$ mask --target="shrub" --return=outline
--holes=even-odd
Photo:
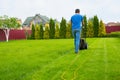
[[[120,32],[113,32],[109,34],[107,34],[107,37],[119,37],[120,39]]]

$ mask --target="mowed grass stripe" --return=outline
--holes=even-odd
[[[91,54],[85,53],[88,52],[86,50],[80,50],[78,55],[77,54],[73,61],[71,62],[71,64],[68,66],[67,70],[65,72],[63,72],[62,77],[63,80],[66,80],[66,78],[67,78],[67,80],[70,80],[73,79],[72,77],[73,77],[73,75],[77,72],[74,70],[77,69],[77,66],[82,66],[82,65],[86,60],[87,58],[91,56]],[[90,49],[91,46],[96,45],[94,43],[96,43],[96,39],[93,39],[92,42],[90,41],[91,43],[88,44],[89,46],[88,46],[89,48],[88,49]],[[81,59],[85,58],[84,60]],[[87,56],[86,58],[85,56]],[[71,70],[73,71],[71,72]],[[78,65],[81,64],[81,65]],[[76,63],[78,63],[76,64]],[[65,74],[65,73],[67,73]],[[76,67],[75,66],[76,66]],[[75,72],[74,71],[75,71]],[[71,75],[70,75],[71,74]],[[67,77],[68,76],[68,77]],[[66,77],[66,78],[65,77]]]
[[[36,80],[39,80],[39,79],[44,79],[44,80],[47,79],[49,77],[49,79],[55,80],[55,77],[53,76],[60,75],[61,72],[62,72],[62,70],[64,70],[64,69],[68,69],[68,66],[71,64],[71,60],[73,61],[76,56],[74,53],[74,49],[70,49],[71,52],[67,55],[61,58],[62,59],[54,60],[55,62],[49,65],[48,67],[49,69],[42,69],[43,72],[45,70],[45,72],[42,73],[37,73],[36,75],[38,74],[40,76],[35,78],[37,78]],[[56,72],[53,75],[50,75],[49,73],[46,73],[47,71],[50,71],[52,68],[56,68],[57,65],[59,69],[58,69],[59,71],[57,71],[57,73]],[[57,76],[59,80],[61,78]],[[73,47],[72,45],[68,45]],[[50,65],[54,65],[54,66],[50,66]],[[46,76],[44,76],[44,74],[46,74]],[[66,65],[63,67],[63,65]],[[67,46],[66,44],[65,46]],[[68,64],[70,62],[70,64]],[[61,68],[59,68],[60,66]],[[51,72],[53,72],[52,70]],[[73,40],[72,40],[73,41]],[[94,40],[93,41],[94,41]],[[91,43],[90,43],[91,44]],[[59,65],[59,66],[58,66]],[[62,67],[61,66],[62,66]],[[41,70],[40,70],[41,71]],[[34,75],[35,76],[35,75]],[[43,76],[42,75],[43,75]]]
[[[69,75],[73,72],[68,72],[72,69],[73,70],[75,69],[71,67],[75,65],[75,64],[78,60],[79,57],[80,59],[81,54],[83,54],[83,51],[79,51],[79,55],[78,53],[76,56],[71,62],[67,69],[62,73],[61,78],[62,80],[71,80],[69,79],[65,76],[69,74]],[[91,46],[96,39],[93,39],[93,41],[89,41],[89,44],[88,44],[90,48],[90,44]],[[71,78],[72,74],[71,76],[68,77]],[[82,55],[82,56],[83,56],[84,55]],[[68,79],[66,79],[66,78],[67,78]]]
[[[104,73],[104,67],[105,69],[104,64],[105,66],[104,59],[104,50],[100,50],[103,49],[104,45],[104,44],[103,40],[105,40],[101,38],[96,40],[98,41],[94,44],[95,46],[92,45],[90,50],[88,49],[87,53],[92,54],[88,57],[87,55],[86,58],[87,56],[86,61],[81,65],[83,66],[79,66],[77,70],[76,68],[76,71],[77,75],[72,79],[77,80],[100,80],[104,78],[104,74],[100,74],[103,73]],[[80,64],[79,62],[78,64]]]
[[[63,58],[69,54],[64,54],[66,55],[63,55],[51,61],[49,64],[45,65],[40,69],[33,73],[32,78],[33,79],[40,80],[38,79],[42,80],[44,78],[42,77],[46,77],[44,75],[48,76],[45,74],[47,74],[46,71],[47,71],[54,66],[51,65],[53,65],[58,61],[62,59],[60,58]],[[47,78],[48,78],[48,77],[47,76]],[[31,78],[30,77],[30,79],[31,79]]]
[[[104,42],[104,56],[105,68],[105,79],[103,80],[108,80],[107,70],[108,72],[107,68],[108,70],[108,60],[107,55],[108,53],[107,50],[106,42],[107,44],[106,40],[107,42],[106,38],[103,42]]]
[[[75,69],[73,77],[71,78],[71,80],[76,80],[77,77],[79,76],[79,74],[77,74],[80,68],[82,68],[86,62],[89,61],[90,58],[92,57],[94,53],[96,53],[96,50],[91,50],[83,61],[82,63],[80,60],[79,61],[80,63],[77,64],[81,64]],[[101,41],[97,39],[96,41],[93,41],[93,43],[89,46],[90,49],[92,46],[96,45],[96,47],[99,46],[97,43],[99,43]],[[86,53],[87,51],[83,53]],[[96,43],[96,42],[98,42]],[[80,78],[79,79],[80,79]]]
[[[55,48],[56,46],[54,46],[54,47],[52,46],[54,50],[52,50],[52,53],[56,52],[55,54],[48,58],[52,58],[52,56],[54,57],[56,53],[57,54],[57,56],[59,56],[59,57],[56,57],[55,59],[52,59],[52,61],[45,65],[41,68],[34,72],[31,76],[29,76],[27,79],[43,80],[43,77],[45,77],[44,74],[46,74],[47,70],[49,70],[49,68],[53,67],[51,65],[54,65],[57,61],[61,60],[61,58],[63,58],[68,55],[71,52],[71,46],[68,48],[68,50],[66,49],[66,47],[64,48],[64,47],[62,47],[63,49],[59,49],[60,50],[59,52],[57,51],[58,49]],[[61,55],[60,56],[58,55],[59,53],[61,54],[61,53],[64,53]],[[46,54],[45,55],[49,54],[49,53]],[[65,40],[66,41],[66,40]],[[68,41],[69,41],[69,40]],[[71,40],[70,40],[71,41]],[[63,43],[64,43],[64,42]],[[60,43],[61,44],[61,43]],[[70,43],[71,44],[71,43]],[[62,44],[63,45],[63,44]],[[57,51],[57,52],[56,51]],[[47,76],[47,75],[46,76]],[[49,75],[48,75],[49,76]],[[48,78],[48,77],[47,78]],[[26,78],[25,79],[26,79]]]

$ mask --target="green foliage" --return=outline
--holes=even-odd
[[[88,21],[87,30],[87,37],[93,37],[94,35],[93,24],[92,20],[90,20]]]
[[[40,28],[38,24],[36,24],[35,27],[35,39],[40,39]]]
[[[120,38],[120,32],[112,32],[108,34],[106,34],[106,37],[115,37],[118,38],[116,37]]]
[[[100,20],[99,31],[98,35],[99,37],[103,37],[107,34],[106,33],[105,25],[102,20]]]
[[[35,39],[35,27],[33,23],[32,26],[32,30],[31,35],[31,39]]]
[[[25,30],[25,33],[26,39],[31,39],[31,38],[27,30]]]
[[[10,19],[9,27],[10,26],[9,28],[16,28],[20,27],[20,24],[18,23],[16,18],[13,17],[11,18]]]
[[[2,27],[2,17],[0,17],[0,27]]]
[[[0,27],[3,28],[10,28],[8,29],[12,28],[16,28],[20,27],[20,25],[17,21],[17,18],[11,17],[10,19],[8,16],[4,15],[5,16],[1,16],[0,19]]]
[[[7,43],[9,39],[9,35],[10,29],[15,28],[21,27],[19,26],[21,25],[17,22],[17,18],[11,17],[10,19],[8,16],[4,15],[5,16],[0,17],[0,28],[2,28],[5,34],[6,39]]]
[[[49,34],[50,39],[53,39],[55,35],[55,22],[51,17],[49,24],[49,29],[50,27]]]
[[[44,25],[40,24],[40,39],[43,39],[44,31],[43,30],[43,26]]]
[[[60,34],[59,31],[60,33],[59,26],[59,25],[60,24],[56,23],[55,34],[55,39],[59,39],[60,38]]]
[[[102,20],[101,19],[99,23],[99,20],[97,16],[93,16],[95,17],[89,19],[88,21],[87,30],[87,37],[105,37],[106,33],[105,26]]]
[[[43,38],[45,39],[49,39],[49,27],[47,26],[45,26],[45,29]]]
[[[0,26],[1,28],[5,28],[7,25],[9,20],[7,15],[3,15],[5,16],[0,16]]]
[[[63,17],[60,23],[60,37],[62,38],[66,38],[66,21]]]
[[[82,31],[81,35],[82,37],[86,37],[87,35],[87,19],[86,14],[83,18],[83,20]]]
[[[94,33],[94,37],[98,37],[99,31],[99,20],[97,16],[98,15],[94,16],[93,21],[93,27]]]
[[[66,38],[71,38],[72,37],[71,24],[72,23],[68,23],[66,29]]]
[[[71,25],[68,21],[68,24],[64,18],[63,17],[60,23],[60,27],[59,28],[57,23],[55,23],[55,21],[51,18],[49,23],[49,27],[48,25],[45,26],[48,26],[48,30],[44,32],[43,29],[43,25],[40,25],[40,31],[39,36],[40,34],[40,39],[45,39],[43,38],[47,39],[51,38],[49,39],[58,38],[56,39],[60,38],[64,38],[62,39],[67,38],[71,38],[72,36]],[[91,17],[88,21],[86,15],[82,18],[84,18],[83,21],[84,25],[82,26],[82,30],[81,37],[102,37],[106,35],[105,28],[105,27],[104,23],[100,21],[100,23],[98,18],[97,15],[92,18]],[[32,32],[34,32],[33,30]]]

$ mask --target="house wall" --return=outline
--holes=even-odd
[[[24,30],[10,30],[9,39],[9,40],[13,40],[26,39],[26,31]],[[0,41],[5,41],[6,40],[4,31],[1,29],[0,30]],[[31,34],[31,30],[27,30],[29,34]]]

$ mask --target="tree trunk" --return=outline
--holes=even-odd
[[[4,29],[3,31],[5,32],[6,41],[7,43],[9,39],[9,35],[10,29]]]

